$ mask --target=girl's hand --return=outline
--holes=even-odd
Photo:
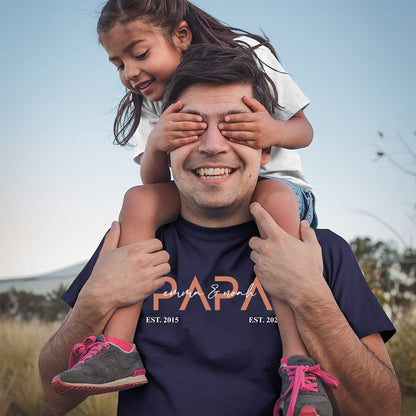
[[[246,145],[255,148],[266,148],[272,145],[276,145],[276,137],[278,134],[276,122],[267,111],[264,106],[259,103],[256,99],[244,96],[242,101],[254,112],[228,115],[225,118],[225,122],[219,123],[219,128],[224,136],[233,142]]]
[[[149,139],[152,143],[152,148],[154,151],[169,152],[178,148],[196,141],[200,135],[204,132],[207,127],[206,123],[202,122],[202,117],[198,115],[178,112],[183,108],[183,103],[179,101],[171,105],[164,111],[155,127],[149,136]]]

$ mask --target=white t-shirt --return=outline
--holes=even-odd
[[[260,46],[255,52],[263,69],[272,80],[276,87],[278,94],[278,99],[279,105],[283,108],[276,108],[274,114],[272,115],[275,120],[286,121],[299,111],[303,109],[309,104],[309,100],[286,72],[275,57],[268,48],[264,46]],[[261,167],[259,176],[264,176],[280,178],[288,180],[304,188],[313,192],[313,188],[307,181],[303,174],[300,157],[297,150],[281,148],[273,146],[271,152],[270,160],[268,164]],[[134,140],[134,144],[133,157],[135,162],[139,164],[139,156],[144,152],[147,140],[149,135],[158,121],[162,111],[162,101],[157,101],[151,102],[143,96],[142,110],[140,123],[133,136]],[[253,46],[259,43],[255,40],[247,36],[243,36],[236,39]]]

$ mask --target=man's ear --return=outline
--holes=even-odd
[[[172,37],[175,46],[182,50],[182,52],[186,52],[191,44],[192,40],[192,33],[187,22],[185,21],[181,21],[175,30]]]
[[[271,150],[271,147],[267,147],[269,148],[262,149],[261,162],[261,166],[263,166],[267,164],[269,162]]]

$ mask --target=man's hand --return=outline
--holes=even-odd
[[[252,250],[251,258],[255,264],[254,271],[264,288],[272,297],[290,304],[292,300],[308,294],[314,285],[325,283],[323,277],[323,266],[321,248],[317,240],[314,230],[310,228],[306,221],[301,222],[300,230],[301,240],[292,237],[279,227],[270,215],[257,203],[253,203],[250,208],[251,213],[259,229],[260,237],[250,238],[249,245]]]
[[[106,236],[102,249],[91,275],[79,295],[79,301],[86,303],[94,302],[94,308],[103,307],[102,314],[112,313],[116,309],[137,303],[145,299],[164,284],[164,276],[170,271],[169,254],[163,250],[163,246],[160,240],[154,239],[135,243],[118,248],[118,243],[120,236],[120,226],[119,222],[113,222],[111,229]]]
[[[151,147],[153,151],[166,152],[172,151],[180,147],[191,143],[197,140],[200,135],[204,132],[207,126],[206,123],[202,122],[202,117],[198,115],[178,112],[183,108],[183,103],[180,101],[171,105],[163,112],[156,125],[149,136],[149,142],[151,142]]]
[[[244,113],[228,115],[225,117],[225,121],[219,124],[219,128],[222,134],[233,142],[246,145],[258,149],[263,149],[273,145],[277,145],[278,131],[275,124],[280,122],[273,119],[264,106],[255,99],[244,96],[243,101],[252,111],[252,113]]]

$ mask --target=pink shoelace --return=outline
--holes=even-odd
[[[286,366],[281,370],[288,373],[289,382],[291,382],[287,390],[277,401],[274,407],[274,416],[279,416],[279,411],[280,405],[284,398],[292,391],[291,397],[287,413],[287,416],[293,416],[296,403],[299,391],[303,391],[318,392],[318,387],[316,377],[318,377],[326,384],[333,388],[338,388],[339,382],[336,378],[321,370],[319,364],[312,367],[306,365]]]
[[[96,336],[91,336],[87,338],[81,343],[75,344],[72,350],[70,358],[69,363],[68,369],[70,369],[76,365],[84,362],[91,357],[96,354],[104,348],[110,348],[109,344],[97,340]],[[77,363],[75,358],[79,356]]]

